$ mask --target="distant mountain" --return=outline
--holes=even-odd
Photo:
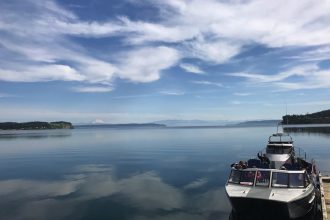
[[[256,120],[254,121],[247,121],[236,124],[234,125],[237,126],[274,126],[278,125],[281,121],[282,120]]]
[[[328,110],[326,110],[309,114],[301,115],[286,115],[281,118],[283,119],[282,122],[284,124],[330,124],[330,109]]]
[[[128,123],[126,124],[77,124],[76,123],[75,128],[163,128],[167,126],[163,124],[149,123]]]
[[[101,119],[96,119],[92,121],[91,124],[107,124]]]
[[[208,121],[202,120],[162,120],[160,121],[156,121],[151,123],[162,124],[163,124],[169,127],[190,127],[199,126],[203,127],[208,126],[222,126],[231,125],[237,123],[237,120],[236,122],[225,120]]]

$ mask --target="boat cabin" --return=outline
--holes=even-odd
[[[280,188],[305,188],[310,184],[310,180],[305,170],[289,170],[267,169],[258,169],[254,168],[242,169],[238,169],[232,168],[231,173],[228,180],[228,183],[254,187]]]
[[[293,151],[293,141],[291,137],[287,134],[280,133],[276,133],[269,137],[269,140],[266,149],[266,153],[269,154],[291,154]]]

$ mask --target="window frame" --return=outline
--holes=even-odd
[[[271,186],[273,188],[289,188],[289,174],[290,173],[286,172],[272,171]],[[276,185],[274,185],[274,176],[275,172],[277,174],[280,174],[278,173],[287,175],[287,179],[286,180],[287,184],[282,186],[280,184]],[[276,174],[276,179],[277,177],[277,176]],[[276,182],[275,184],[277,184]]]

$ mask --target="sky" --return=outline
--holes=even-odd
[[[63,120],[74,122],[138,123],[172,119],[191,120],[246,120],[279,119],[286,114],[303,114],[330,109],[330,0],[290,0],[115,0],[0,0],[0,121]]]

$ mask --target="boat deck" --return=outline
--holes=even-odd
[[[322,198],[322,204],[323,220],[327,220],[330,215],[330,176],[325,176],[320,178],[320,183]]]

